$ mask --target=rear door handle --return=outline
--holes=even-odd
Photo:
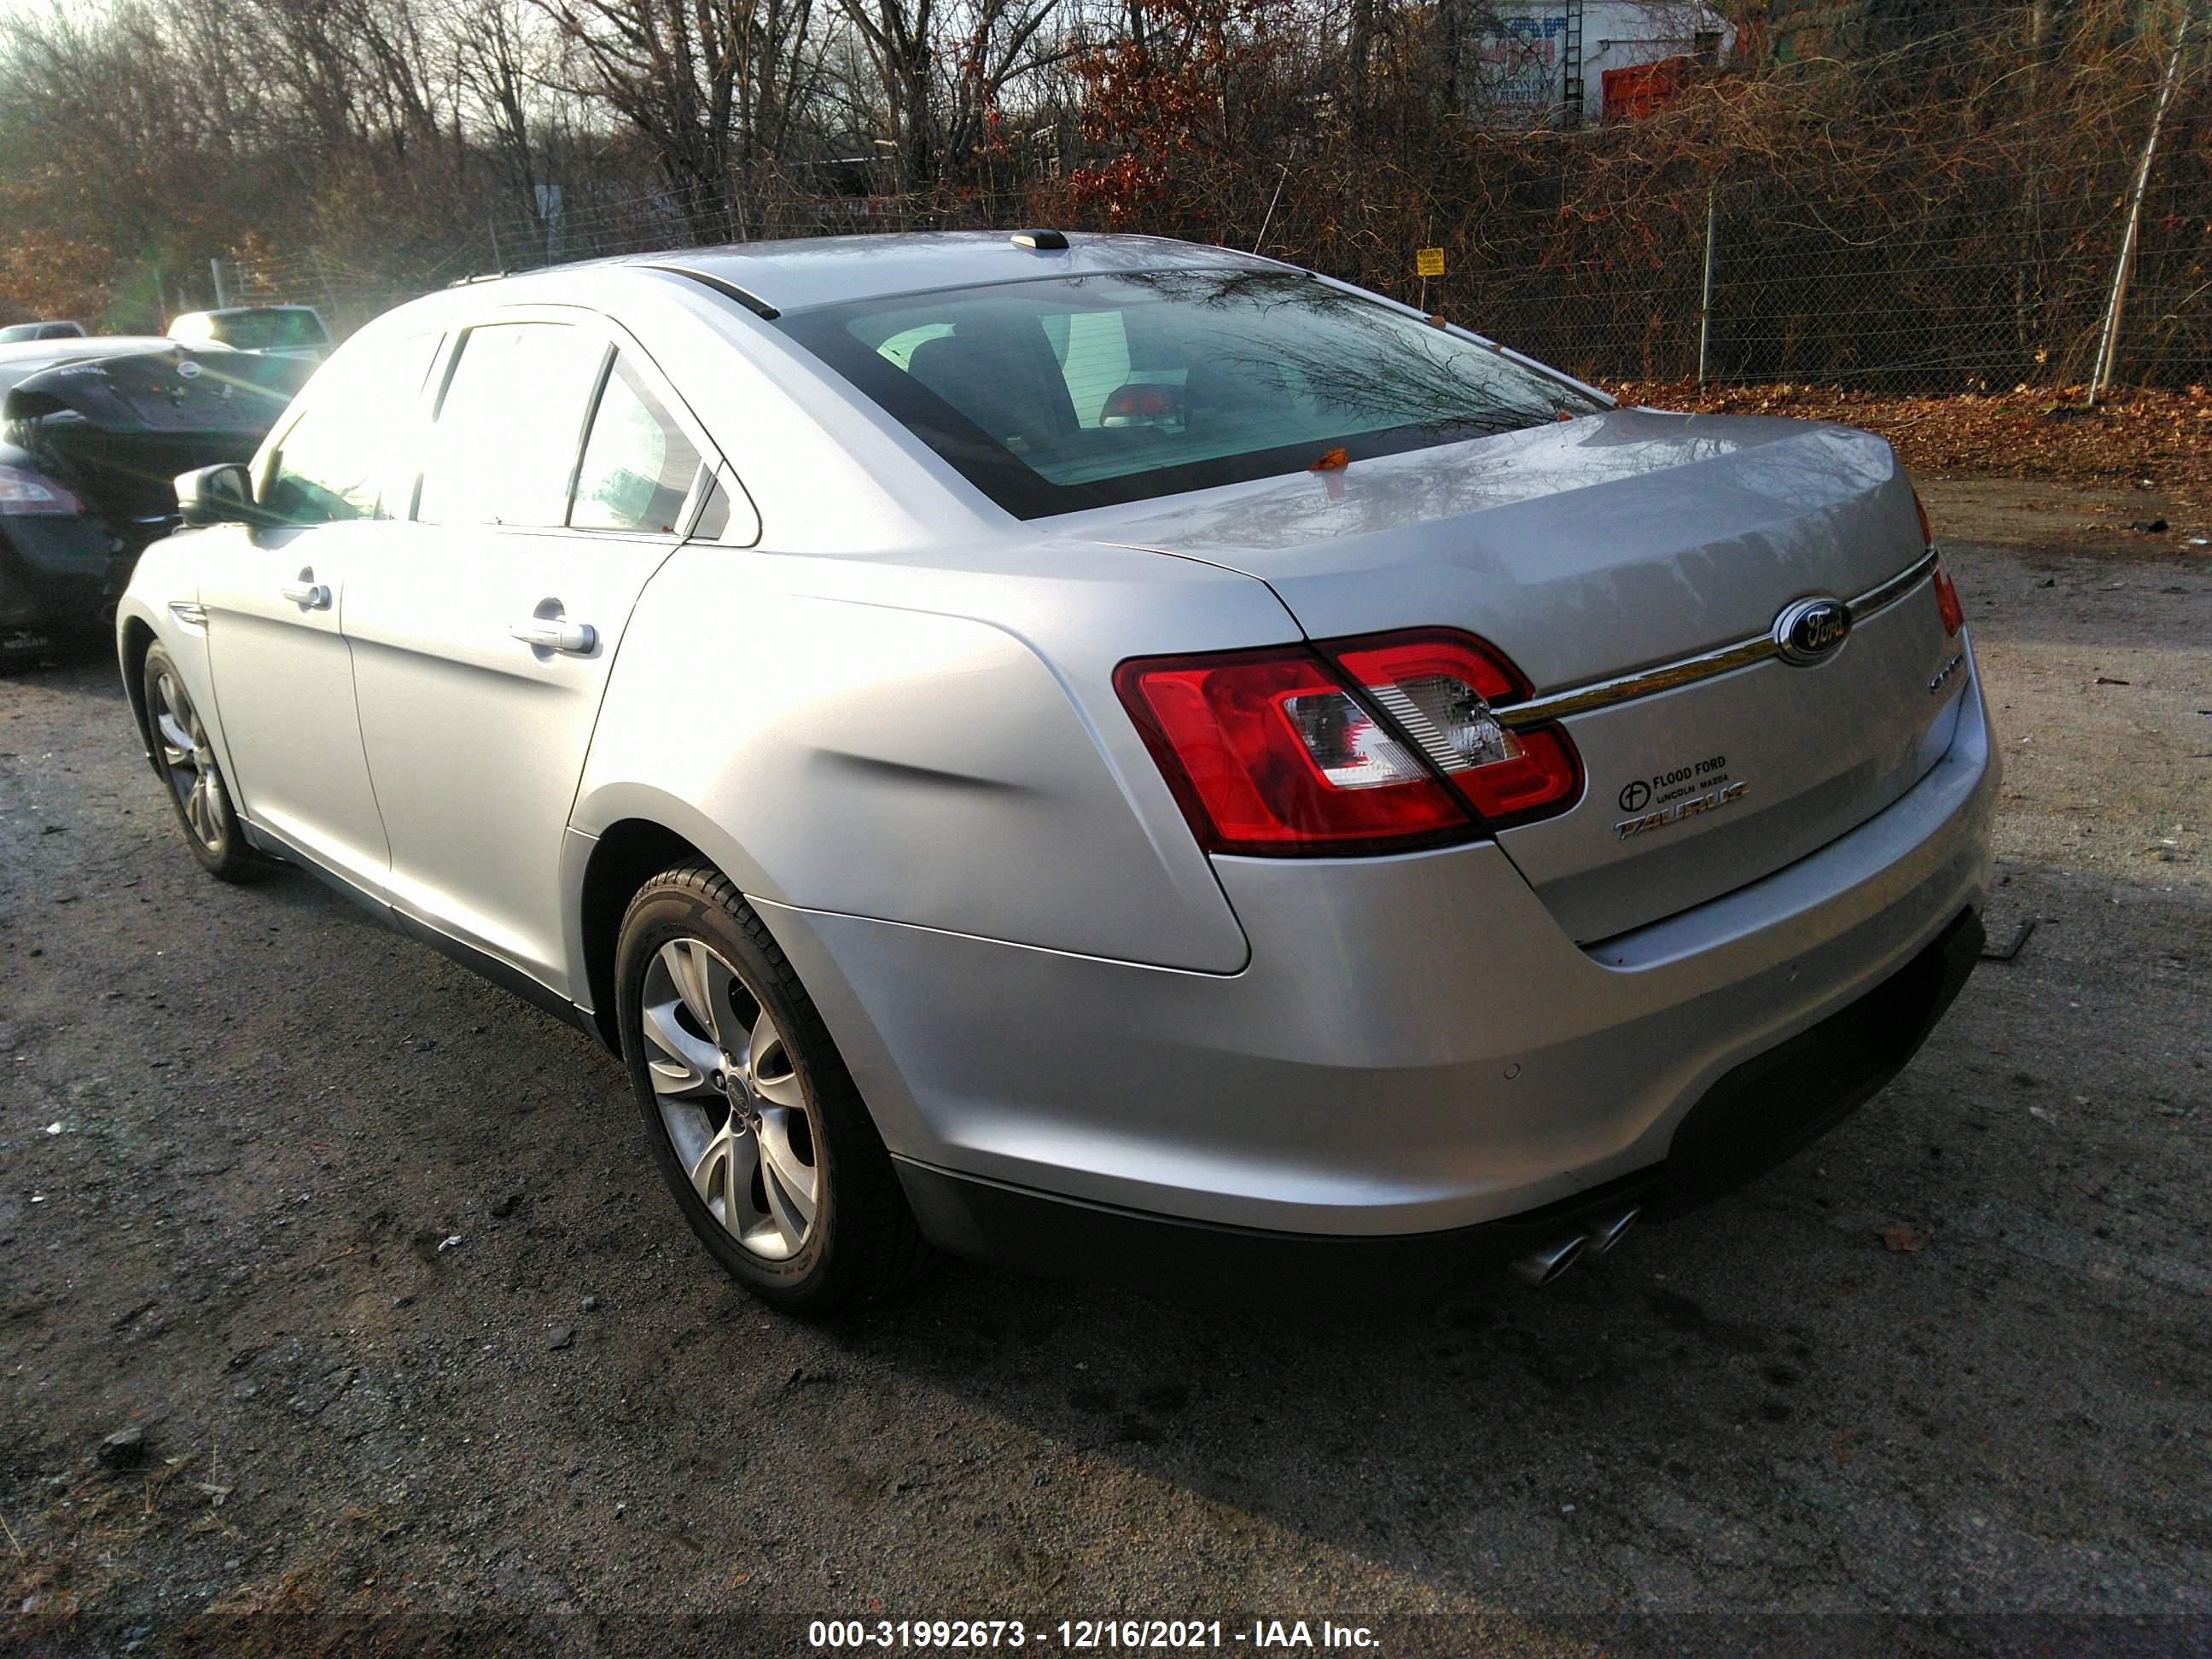
[[[588,656],[597,647],[597,631],[592,625],[558,618],[533,618],[528,621],[509,624],[510,636],[537,649]]]
[[[283,584],[279,590],[283,599],[310,610],[328,610],[332,603],[329,586],[303,580]],[[312,572],[302,572],[303,578],[312,575]]]

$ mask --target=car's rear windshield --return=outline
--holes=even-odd
[[[321,345],[327,342],[327,335],[315,312],[302,308],[273,308],[222,316],[214,319],[214,335],[220,342],[243,350],[268,350]]]
[[[1012,515],[1025,519],[1157,497],[1332,463],[1427,447],[1543,423],[1601,407],[1588,395],[1471,341],[1299,272],[1212,269],[1139,271],[1037,280],[862,301],[784,314],[780,324]]]

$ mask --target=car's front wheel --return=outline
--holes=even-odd
[[[228,881],[249,880],[264,872],[267,866],[246,842],[232,800],[205,731],[173,660],[158,643],[148,650],[141,675],[154,767],[168,787],[171,802],[196,860],[212,874]]]
[[[720,872],[697,863],[666,871],[636,894],[624,919],[617,949],[618,1013],[625,1059],[655,1158],[691,1226],[728,1272],[763,1300],[791,1311],[824,1312],[868,1300],[903,1286],[929,1260],[886,1152],[817,1011],[759,917]]]

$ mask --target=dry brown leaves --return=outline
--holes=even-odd
[[[2165,544],[2203,555],[2212,549],[2188,548],[2188,538],[2212,533],[2212,389],[2197,385],[2180,391],[2117,389],[2094,409],[2085,407],[2083,388],[2018,390],[2008,394],[1905,398],[1830,387],[1794,385],[1696,386],[1694,383],[1644,381],[1608,386],[1626,402],[1692,411],[1772,415],[1837,422],[1874,431],[1891,441],[1907,468],[1918,473],[1996,476],[2156,493],[2172,529]]]

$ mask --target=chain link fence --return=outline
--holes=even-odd
[[[1843,191],[1814,169],[1683,178],[1617,198],[1577,187],[1571,165],[1551,189],[1444,221],[1415,222],[1393,204],[1268,203],[1273,214],[1163,210],[1135,228],[1251,248],[1267,225],[1265,251],[1412,300],[1589,380],[1831,384],[1893,394],[1941,395],[2080,384],[2089,378],[2112,292],[2128,213],[2135,159],[2118,153],[2087,164],[1984,173],[1894,194],[1861,177]],[[738,191],[702,217],[654,188],[541,198],[542,212],[510,209],[428,261],[314,249],[224,262],[221,283],[228,301],[314,303],[341,334],[407,297],[475,275],[704,243],[888,231],[1019,227],[1052,212],[1049,196],[1034,188],[901,196],[815,192],[779,177]],[[2184,156],[2155,173],[2146,192],[2112,378],[2122,384],[2178,386],[2212,382],[2212,191],[2201,161]],[[1425,283],[1414,275],[1414,249],[1426,242],[1445,248],[1446,275]],[[210,304],[213,283],[190,285],[180,298]]]
[[[192,273],[171,285],[176,310],[216,305],[304,304],[316,307],[340,337],[395,305],[445,286],[492,274],[518,272],[599,258],[685,247],[818,236],[1020,226],[1032,217],[1032,198],[1027,190],[940,191],[908,195],[818,192],[777,174],[748,189],[736,190],[706,212],[687,211],[672,192],[647,185],[591,191],[541,191],[534,210],[507,204],[481,215],[481,231],[459,236],[434,257],[326,248],[267,252],[213,261],[206,276]]]
[[[2014,192],[1980,190],[1948,199],[1838,201],[1786,192],[1775,179],[1717,180],[1585,213],[1570,204],[1464,228],[1452,238],[1450,275],[1429,287],[1427,302],[1540,358],[1593,380],[1829,384],[1899,394],[1940,395],[2083,383],[2090,376],[2110,301],[2128,214],[2126,167],[2118,166],[2016,179]],[[2175,387],[2212,380],[2212,236],[2205,202],[2168,183],[2149,191],[2120,325],[2117,380]]]

